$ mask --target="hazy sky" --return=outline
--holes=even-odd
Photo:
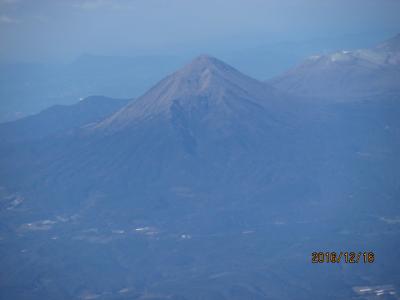
[[[50,61],[57,60],[69,60],[83,53],[89,53],[107,55],[127,55],[163,53],[170,54],[188,49],[197,49],[202,52],[213,47],[249,47],[268,42],[294,41],[362,34],[377,34],[383,37],[400,31],[400,0],[213,0],[190,1],[186,0],[19,0],[0,0],[0,61],[21,60],[27,61],[34,60]]]

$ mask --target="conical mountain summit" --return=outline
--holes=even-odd
[[[263,106],[267,103],[268,99],[272,101],[276,96],[273,88],[265,84],[243,74],[234,68],[223,62],[213,57],[206,55],[201,55],[179,70],[162,80],[137,100],[133,101],[123,109],[108,118],[96,126],[96,130],[114,130],[128,127],[139,120],[157,117],[170,117],[176,107],[180,109],[192,114],[201,113],[205,114],[213,112],[217,110],[229,114],[240,106],[258,105]]]

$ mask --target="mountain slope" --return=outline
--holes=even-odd
[[[267,82],[277,88],[298,95],[302,95],[308,97],[331,99],[335,101],[345,101],[356,98],[367,97],[398,95],[400,94],[400,51],[399,47],[400,39],[400,34],[373,48],[350,51],[343,51],[325,55],[312,56],[300,65],[290,70],[278,77]]]

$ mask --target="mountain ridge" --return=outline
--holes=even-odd
[[[390,39],[371,48],[348,51],[340,51],[325,55],[319,55],[311,56],[300,64],[281,75],[266,82],[277,88],[299,96],[310,97],[324,99],[329,99],[334,102],[347,101],[359,99],[365,97],[384,96],[385,94],[400,95],[400,34]]]

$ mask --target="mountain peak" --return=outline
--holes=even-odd
[[[271,89],[269,86],[243,74],[234,68],[212,56],[206,55],[200,55],[177,71],[162,80],[141,97],[131,103],[126,107],[103,122],[97,127],[104,128],[119,128],[127,126],[136,120],[143,119],[153,118],[160,115],[169,117],[171,113],[171,108],[177,105],[189,111],[197,110],[199,105],[207,106],[209,110],[215,109],[220,111],[226,110],[239,102],[247,101],[247,103],[263,103],[267,95],[271,95]]]
[[[228,73],[233,73],[240,74],[237,70],[220,60],[216,58],[209,55],[204,54],[197,57],[174,74],[177,77],[181,76],[184,77],[200,76],[205,79],[211,75],[218,76],[224,76]]]
[[[186,67],[195,67],[193,66],[200,67],[208,67],[233,68],[231,67],[222,61],[212,56],[206,54],[202,54],[193,59]]]
[[[146,98],[150,95],[161,100],[165,103],[169,103],[177,99],[192,99],[195,97],[206,94],[209,95],[220,95],[225,94],[233,89],[250,89],[256,86],[262,85],[260,82],[243,74],[234,68],[222,61],[214,57],[207,55],[200,55],[177,71],[158,83],[158,84],[143,96]]]
[[[222,63],[223,62],[214,57],[210,55],[206,54],[201,54],[193,59],[192,62],[194,64],[204,64],[206,65],[218,63]]]

